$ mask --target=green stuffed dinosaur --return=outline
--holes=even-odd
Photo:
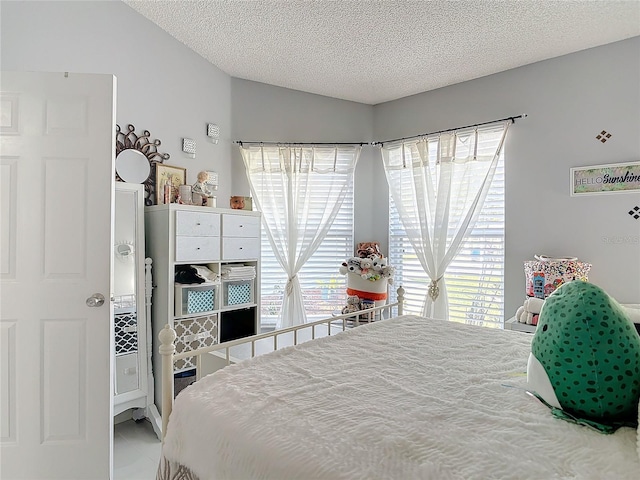
[[[527,370],[528,388],[560,418],[595,428],[605,433],[611,433],[621,426],[637,426],[638,416],[638,401],[640,397],[640,338],[624,309],[602,289],[588,282],[574,281],[562,285],[547,298],[542,308],[533,340]]]

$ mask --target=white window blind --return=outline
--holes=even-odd
[[[342,261],[353,255],[353,245],[354,201],[353,184],[351,183],[344,201],[327,236],[318,249],[302,268],[298,275],[302,290],[308,322],[327,317],[344,306],[346,299],[346,277],[338,272]],[[262,327],[271,328],[275,326],[282,304],[283,294],[287,281],[286,275],[276,260],[267,237],[263,229],[261,247],[261,319]],[[324,206],[326,199],[323,193],[327,191],[323,184],[314,189],[312,201]],[[319,218],[310,216],[306,222],[318,222]],[[328,175],[325,181],[332,181]]]
[[[450,320],[459,322],[484,326],[502,328],[504,304],[504,177],[504,159],[501,154],[494,179],[475,227],[459,253],[450,265],[445,276],[449,303]],[[422,305],[430,280],[423,270],[406,236],[394,204],[390,197],[390,215],[389,260],[396,268],[394,279],[395,286],[402,285],[406,291],[405,313],[420,314]],[[395,301],[395,287],[392,292],[391,301]]]

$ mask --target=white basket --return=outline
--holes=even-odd
[[[229,281],[223,282],[223,298],[224,306],[234,306],[250,304],[254,303],[254,280],[239,280],[237,281]]]
[[[556,258],[549,257],[542,255],[535,255],[536,261],[524,261],[525,285],[525,292],[528,297],[537,297],[545,299],[562,284],[575,280],[588,281],[588,274],[591,268],[591,264],[578,261],[576,257]],[[540,285],[535,284],[534,277],[540,279]]]
[[[363,278],[358,274],[352,273],[347,273],[347,288],[355,290],[377,294],[387,294],[387,286],[388,282],[386,277],[382,277],[374,282]]]
[[[175,284],[175,316],[184,316],[208,312],[216,310],[217,292],[217,285],[213,284],[191,285]]]

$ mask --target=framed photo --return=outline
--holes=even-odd
[[[155,170],[157,204],[160,205],[167,203],[174,203],[179,192],[179,186],[186,184],[186,168],[178,167],[159,163],[155,164],[156,172]],[[169,198],[165,202],[164,193],[164,188],[165,184],[169,184]]]
[[[239,209],[251,211],[253,209],[252,204],[252,197],[236,196],[230,196],[230,205],[231,209]]]
[[[640,161],[623,163],[601,165],[585,167],[570,168],[571,196],[577,196],[599,194],[626,193],[640,192]]]

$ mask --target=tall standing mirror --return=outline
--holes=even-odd
[[[144,358],[146,333],[144,301],[144,249],[142,199],[143,189],[141,185],[116,183],[115,196],[115,220],[113,258],[114,285],[113,290],[114,310],[115,352],[116,356],[114,414],[118,414],[129,408],[146,406],[144,402],[148,389],[146,375],[147,366]]]
[[[153,401],[153,380],[150,362],[151,355],[150,320],[148,313],[151,296],[151,261],[145,259],[144,216],[144,186],[139,184],[115,182],[115,212],[113,258],[113,286],[115,354],[114,383],[114,415],[118,415],[133,408],[131,415],[134,420],[150,419],[154,429],[159,425],[159,417]]]

